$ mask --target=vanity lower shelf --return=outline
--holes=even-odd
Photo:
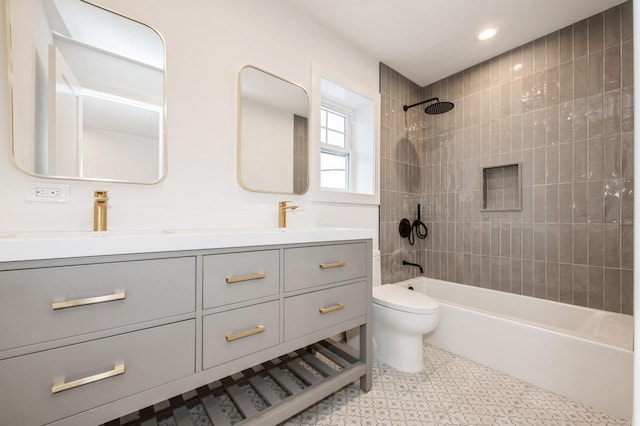
[[[365,374],[366,365],[353,350],[341,343],[328,339],[279,357],[197,389],[107,423],[102,426],[155,426],[172,418],[178,426],[205,425],[259,425],[280,423],[322,398],[357,380]]]

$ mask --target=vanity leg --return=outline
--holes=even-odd
[[[360,385],[361,389],[368,393],[372,388],[372,369],[373,351],[371,343],[371,327],[366,324],[360,326],[360,360],[366,364],[366,374],[360,378]]]

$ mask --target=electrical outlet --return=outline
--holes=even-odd
[[[28,183],[26,191],[26,200],[32,202],[64,203],[69,202],[69,184],[37,183]]]

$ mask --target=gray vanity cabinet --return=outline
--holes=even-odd
[[[245,420],[247,424],[274,425],[357,379],[365,391],[371,388],[370,306],[371,302],[371,240],[363,240],[246,247],[200,249],[184,251],[7,262],[0,262],[0,425],[87,425],[104,423],[311,345],[351,328],[360,327],[363,346],[352,368],[330,375],[321,386],[311,387]]]

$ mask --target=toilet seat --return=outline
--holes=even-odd
[[[375,286],[372,293],[373,299],[373,303],[404,312],[422,314],[436,314],[439,309],[439,305],[437,301],[430,297],[420,292],[414,291],[392,284],[384,284],[386,285]]]

